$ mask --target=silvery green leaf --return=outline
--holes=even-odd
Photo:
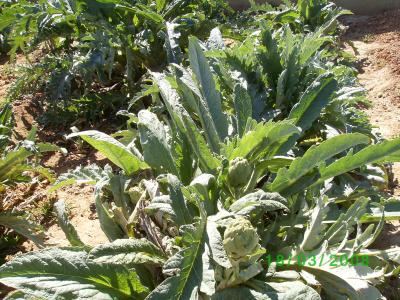
[[[225,44],[223,39],[222,34],[218,27],[211,29],[210,35],[207,41],[207,47],[212,50],[223,49],[225,48]]]
[[[303,132],[310,128],[312,124],[320,115],[322,110],[327,104],[330,100],[333,94],[337,88],[337,83],[335,79],[333,74],[329,73],[325,73],[316,78],[314,82],[310,85],[301,97],[299,101],[292,109],[288,117],[290,119],[296,119],[296,125],[302,128]]]
[[[14,230],[18,233],[33,241],[33,242],[39,246],[44,246],[44,240],[45,236],[43,232],[43,228],[38,224],[35,223],[30,220],[28,215],[23,213],[10,211],[0,211],[0,225],[10,228]]]
[[[221,266],[222,266],[227,269],[232,267],[223,245],[222,238],[220,233],[217,228],[217,223],[213,220],[216,219],[212,216],[209,216],[207,222],[206,229],[208,237],[208,242],[210,246],[211,256],[214,261]]]
[[[212,118],[212,122],[214,123],[220,139],[223,140],[227,136],[228,132],[228,124],[226,115],[224,114],[222,110],[220,93],[217,91],[211,70],[207,60],[201,48],[197,39],[192,36],[189,40],[189,58],[191,67],[195,75],[197,80],[202,88],[201,91],[207,105],[207,108]]]
[[[190,185],[190,190],[195,190],[198,195],[202,198],[206,212],[209,215],[215,214],[217,210],[217,182],[215,176],[210,174],[202,174],[193,179]]]
[[[246,89],[240,84],[236,84],[234,88],[234,104],[236,120],[236,130],[240,137],[244,134],[246,126],[248,119],[252,117],[252,101]]]
[[[95,189],[95,200],[96,210],[101,228],[106,235],[109,240],[111,241],[125,237],[125,234],[121,227],[114,221],[112,216],[110,212],[106,206],[107,203],[103,203],[104,199],[103,192],[99,189]]]
[[[370,284],[373,282],[377,283],[383,277],[384,273],[383,271],[374,271],[370,268],[366,266],[357,266],[331,267],[327,265],[321,267],[317,267],[303,266],[304,270],[314,275],[321,284],[327,300],[346,299],[371,300],[382,299],[382,296],[378,289]]]
[[[289,188],[294,185],[297,181],[302,180],[302,177],[308,173],[314,168],[320,165],[333,156],[353,147],[360,144],[366,144],[369,142],[369,138],[362,134],[354,133],[352,134],[343,134],[332,138],[323,142],[317,146],[310,147],[304,155],[295,159],[287,170],[286,168],[279,169],[277,176],[271,185],[269,185],[269,190],[279,192],[286,190],[290,194]]]
[[[196,299],[198,296],[197,290],[206,284],[209,287],[203,291],[207,292],[212,291],[213,274],[213,270],[210,264],[203,263],[205,253],[206,233],[206,218],[203,211],[201,211],[201,219],[193,225],[181,227],[183,239],[183,249],[170,258],[164,265],[164,272],[168,274],[176,274],[175,276],[167,278],[156,289],[155,288],[145,300],[172,299],[177,300]]]
[[[128,148],[118,141],[110,136],[104,133],[94,130],[85,131],[76,133],[69,134],[68,138],[79,136],[100,152],[116,165],[124,170],[127,175],[129,175],[139,170],[148,168],[147,164],[141,160],[131,152]]]
[[[229,142],[225,148],[225,154],[229,160],[231,160],[237,157],[243,157],[249,159],[272,158],[279,149],[281,145],[285,143],[290,136],[299,133],[299,129],[290,121],[285,120],[280,122],[272,123],[273,122],[259,123],[250,130],[247,130],[243,137],[235,144]]]
[[[400,161],[400,138],[396,138],[396,139],[384,141],[367,147],[356,153],[350,153],[346,156],[337,160],[331,164],[327,166],[321,170],[321,179],[318,181],[322,182],[322,181],[336,176],[368,164],[377,163],[397,162]]]
[[[241,299],[268,300],[320,300],[321,298],[315,290],[299,281],[277,283],[273,282],[264,282],[256,280],[251,280],[251,285],[254,289],[245,286],[241,286],[223,289],[214,294],[211,298],[211,300]]]
[[[326,199],[318,198],[316,202],[315,206],[312,211],[309,223],[306,230],[304,234],[303,240],[299,248],[306,251],[309,250],[313,250],[322,243],[324,230],[326,226],[323,222],[326,216],[328,209],[328,205],[325,203]]]
[[[384,260],[387,261],[391,261],[400,264],[400,247],[394,247],[385,250],[363,249],[362,255],[367,255],[373,257],[379,257]]]
[[[196,155],[198,160],[201,167],[204,172],[214,173],[221,164],[219,160],[214,156],[209,146],[206,142],[198,129],[191,118],[188,116],[184,116],[182,121],[184,125],[185,131],[193,150]]]
[[[109,243],[96,246],[89,253],[89,259],[90,259],[98,263],[109,263],[127,266],[132,266],[138,264],[150,264],[161,265],[165,260],[165,255],[162,251],[149,241],[145,239],[120,239]]]
[[[58,223],[71,245],[72,246],[82,247],[87,248],[87,247],[81,240],[75,228],[70,221],[67,214],[64,201],[60,200],[59,200],[54,204],[54,208],[57,214]]]
[[[61,249],[53,248],[28,253],[15,257],[11,262],[7,263],[0,267],[0,282],[8,286],[15,288],[28,295],[40,298],[49,299],[111,299],[115,300],[130,299],[134,298],[139,299],[144,299],[149,290],[142,285],[136,273],[121,266],[94,263],[87,260],[87,252],[72,249]]]
[[[107,180],[110,174],[109,166],[108,165],[103,169],[96,164],[92,164],[87,166],[79,166],[72,170],[62,174],[59,176],[53,185],[49,190],[50,193],[65,186],[76,184],[91,184],[95,185],[98,182],[105,180]]]
[[[257,213],[262,213],[274,211],[279,210],[288,210],[287,206],[287,200],[281,196],[277,193],[268,193],[261,190],[257,191],[249,194],[235,201],[229,208],[230,211],[242,215],[250,216]]]
[[[338,217],[332,225],[328,228],[324,234],[323,240],[328,240],[331,245],[337,244],[343,242],[348,230],[351,230],[356,223],[359,218],[365,213],[367,204],[371,200],[367,198],[359,198],[343,213]]]
[[[139,121],[138,125],[141,145],[143,149],[143,155],[146,162],[155,169],[159,171],[160,173],[167,172],[174,174],[178,174],[167,138],[167,134],[163,125],[158,119],[156,115],[147,110],[141,110],[138,115]]]
[[[175,23],[166,22],[165,27],[166,25],[166,30],[164,46],[165,50],[166,50],[168,63],[174,63],[178,64],[181,62],[182,58],[182,54],[179,43],[179,39],[181,35],[179,31],[175,29],[179,26],[179,25]]]
[[[165,195],[159,196],[154,198],[150,204],[146,207],[146,211],[153,213],[160,212],[169,216],[175,224],[179,226],[186,224],[191,224],[193,221],[193,217],[190,212],[187,205],[186,201],[181,190],[182,185],[176,176],[169,174],[167,176],[168,183],[168,187],[169,195]]]

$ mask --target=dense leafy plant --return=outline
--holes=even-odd
[[[92,107],[78,106],[88,98],[97,106],[103,106],[103,111],[112,106],[106,104],[110,97],[118,97],[122,99],[116,109],[120,108],[127,97],[131,97],[140,88],[140,81],[147,69],[161,69],[169,62],[177,62],[180,58],[180,52],[185,46],[187,34],[194,34],[200,37],[208,35],[210,29],[214,26],[217,19],[222,19],[230,10],[224,1],[125,1],[121,0],[109,1],[78,1],[20,1],[3,9],[1,16],[3,21],[0,26],[0,30],[7,28],[10,32],[11,56],[19,49],[26,53],[41,49],[46,54],[35,54],[41,56],[40,61],[29,67],[16,83],[9,96],[12,100],[33,84],[45,87],[53,106],[66,110],[73,115],[79,115],[80,110],[96,112]],[[105,100],[99,101],[87,94],[92,91],[99,92],[96,97]]]
[[[130,103],[138,113],[122,111],[118,114],[127,117],[127,128],[112,135],[93,130],[73,133],[69,138],[80,137],[100,152],[121,170],[114,172],[110,165],[103,168],[93,165],[78,168],[60,176],[52,189],[75,183],[86,183],[95,185],[95,202],[100,225],[110,242],[102,245],[86,246],[68,219],[64,204],[61,200],[54,205],[60,225],[72,247],[50,248],[21,255],[0,267],[0,282],[17,290],[8,295],[8,299],[224,299],[228,298],[277,299],[380,299],[379,288],[389,276],[399,276],[400,248],[381,250],[368,249],[381,232],[385,219],[399,219],[398,212],[388,211],[395,201],[382,194],[388,182],[384,164],[400,161],[400,140],[380,141],[371,134],[369,123],[352,107],[363,95],[352,70],[337,61],[338,56],[332,52],[332,38],[325,34],[338,32],[337,17],[344,12],[325,1],[299,1],[294,6],[287,1],[285,9],[279,12],[266,5],[254,6],[243,18],[256,14],[255,20],[266,19],[261,29],[252,20],[248,28],[260,30],[228,50],[219,29],[212,29],[210,38],[204,43],[193,37],[189,38],[187,62],[182,51],[186,46],[186,36],[200,25],[209,25],[198,13],[208,11],[220,3],[173,1],[138,2],[102,1],[34,2],[22,1],[12,9],[21,9],[22,15],[3,14],[13,30],[23,30],[15,24],[28,24],[31,20],[25,12],[34,7],[33,28],[14,47],[36,46],[51,32],[49,46],[56,55],[50,61],[61,61],[66,71],[61,77],[63,83],[81,82],[83,91],[122,65],[125,70],[127,91],[145,82],[145,88]],[[346,265],[331,266],[331,256],[346,257]],[[121,79],[123,71],[105,80],[107,86]],[[139,81],[146,68],[152,81]],[[167,70],[154,68],[159,62],[170,63]],[[148,109],[137,103],[151,96]],[[368,264],[349,264],[348,260],[365,260]],[[94,27],[102,28],[105,34],[96,34]],[[132,56],[140,64],[133,67]],[[4,134],[6,142],[8,130],[5,125]],[[80,68],[87,71],[73,73]]]
[[[188,47],[192,73],[178,66],[177,76],[153,73],[168,114],[162,122],[152,111],[142,110],[137,115],[129,114],[128,130],[117,133],[114,138],[98,131],[88,131],[71,134],[81,137],[122,169],[120,174],[114,174],[111,169],[92,166],[77,169],[59,178],[55,188],[76,182],[95,183],[96,205],[101,226],[112,243],[91,247],[84,244],[66,216],[62,201],[56,205],[60,224],[74,248],[41,250],[20,256],[0,268],[0,282],[17,289],[27,297],[49,298],[54,297],[82,299],[95,296],[107,299],[143,298],[150,299],[224,299],[228,297],[256,298],[275,297],[279,299],[344,299],[379,298],[381,293],[375,288],[386,276],[399,274],[399,248],[380,251],[366,249],[381,231],[385,217],[385,202],[357,195],[338,194],[335,187],[342,176],[358,181],[351,171],[367,165],[398,161],[400,157],[400,140],[372,144],[368,136],[358,133],[339,134],[311,147],[303,153],[292,156],[289,150],[294,148],[304,126],[313,122],[320,115],[308,109],[318,102],[318,97],[303,99],[290,112],[290,119],[274,122],[256,122],[252,117],[250,97],[240,84],[236,85],[233,109],[223,110],[225,98],[219,93],[210,68],[198,42],[192,38]],[[369,257],[371,265],[332,267],[322,257],[345,254],[349,257]],[[295,264],[293,257],[313,257],[320,263],[316,265]],[[287,261],[283,265],[274,260],[269,263],[262,259],[265,254],[275,257],[282,254]],[[378,219],[378,224],[362,225]]]
[[[10,50],[10,48],[8,44],[8,38],[9,32],[10,31],[2,29],[4,30],[0,30],[0,55],[5,54]],[[1,13],[3,9],[11,4],[9,1],[0,1],[0,13]]]
[[[336,6],[336,4],[327,0],[308,0],[288,1],[284,0],[282,4],[275,7],[269,4],[259,4],[251,0],[251,8],[246,12],[251,16],[256,16],[257,21],[267,19],[271,20],[278,26],[286,24],[290,25],[291,28],[297,32],[314,32],[322,29],[326,35],[339,35],[341,30],[341,25],[338,19],[341,15],[353,14],[349,11]]]
[[[364,92],[355,79],[354,71],[349,67],[335,62],[336,58],[328,50],[332,39],[319,31],[307,34],[294,34],[289,27],[285,26],[278,30],[272,30],[271,24],[265,24],[261,32],[254,34],[242,43],[220,53],[213,66],[216,71],[221,73],[222,85],[227,90],[232,88],[228,85],[232,80],[225,77],[234,75],[248,84],[252,101],[257,107],[254,117],[258,120],[263,119],[273,119],[278,120],[288,117],[290,110],[297,104],[299,99],[317,89],[319,83],[321,83],[320,92],[321,101],[326,101],[327,106],[317,123],[313,124],[313,134],[321,137],[327,133],[327,127],[343,132],[357,132],[369,133],[371,128],[363,113],[355,108],[361,103],[365,103],[363,96]]]

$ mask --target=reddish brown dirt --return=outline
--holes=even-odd
[[[4,204],[11,203],[13,207],[23,206],[39,222],[45,226],[49,245],[69,245],[63,233],[56,223],[52,209],[52,205],[56,200],[61,199],[65,201],[74,225],[85,243],[92,245],[108,241],[100,227],[96,214],[94,205],[93,188],[86,186],[72,186],[63,188],[52,194],[47,193],[50,183],[46,180],[36,178],[33,185],[21,184],[8,188],[6,192],[0,196],[0,201]],[[26,95],[13,102],[13,108],[15,123],[13,141],[23,140],[34,126],[38,128],[37,133],[37,140],[41,142],[48,142],[67,149],[68,154],[64,156],[61,152],[49,153],[44,155],[41,160],[41,164],[51,169],[55,176],[59,175],[80,165],[86,165],[94,163],[104,166],[108,161],[97,152],[87,145],[81,147],[73,141],[68,140],[64,137],[71,131],[67,128],[60,127],[54,128],[44,128],[36,122],[43,113],[42,96],[39,92],[33,95]],[[11,70],[16,67],[3,61],[0,65],[0,102],[6,96],[7,90],[12,84],[15,78]],[[28,251],[34,248],[31,242],[25,242],[23,246],[16,250]],[[26,62],[23,57],[17,57],[17,64]]]
[[[400,10],[394,10],[379,15],[367,17],[363,16],[353,16],[345,20],[345,24],[350,26],[346,37],[353,42],[356,49],[353,53],[356,57],[360,70],[359,80],[366,88],[368,92],[368,98],[372,103],[372,107],[366,111],[377,132],[381,133],[384,138],[394,138],[400,136]],[[391,246],[400,246],[400,221],[394,221],[385,225],[383,233],[378,239],[373,246],[380,248],[387,248]],[[393,167],[394,179],[393,193],[395,197],[400,197],[400,163],[395,163]]]
[[[67,149],[68,153],[67,155],[57,152],[51,153],[44,155],[41,162],[43,166],[50,168],[56,176],[75,168],[80,165],[87,165],[95,163],[102,166],[109,162],[96,151],[87,145],[81,148],[78,144],[65,138],[65,135],[69,133],[66,129],[61,127],[55,128],[41,128],[36,121],[42,112],[40,99],[40,95],[35,95],[35,97],[27,96],[21,100],[13,102],[13,108],[15,120],[15,132],[19,139],[24,139],[33,126],[38,126],[37,136],[39,141],[51,143]],[[46,201],[52,203],[56,200],[64,200],[68,209],[70,212],[71,222],[75,226],[83,241],[88,244],[93,245],[106,242],[107,238],[102,231],[96,215],[94,205],[93,188],[89,186],[78,186],[76,185],[63,188],[50,195],[47,191],[49,184],[35,191],[36,196],[42,194],[45,199],[39,205],[47,205]],[[51,245],[60,245],[64,246],[69,245],[63,233],[53,218],[50,222],[46,222],[46,233],[48,237],[47,243]]]
[[[12,69],[13,69],[12,65],[8,63],[5,59],[0,57],[0,104],[6,96],[8,88],[11,86],[15,78]]]

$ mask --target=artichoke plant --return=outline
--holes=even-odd
[[[384,181],[376,171],[373,180],[363,174],[363,169],[400,160],[400,139],[378,142],[359,132],[334,133],[317,139],[309,145],[309,131],[326,111],[330,99],[338,97],[337,82],[333,73],[324,72],[311,79],[304,92],[294,83],[301,71],[290,74],[290,70],[278,66],[275,76],[280,87],[272,95],[286,109],[288,118],[272,121],[265,112],[265,99],[254,95],[246,78],[233,72],[225,72],[212,56],[209,61],[204,52],[207,47],[194,38],[190,38],[188,52],[190,69],[174,63],[165,73],[152,72],[153,84],[150,94],[157,105],[134,114],[124,113],[128,118],[128,129],[112,136],[93,130],[74,133],[69,138],[80,137],[99,151],[121,170],[114,172],[110,166],[103,168],[96,166],[80,167],[60,177],[54,188],[77,182],[94,183],[97,212],[101,227],[111,242],[101,245],[90,246],[83,243],[67,216],[61,202],[56,206],[59,223],[73,247],[44,249],[25,254],[0,267],[0,282],[18,290],[9,298],[70,299],[202,299],[206,300],[229,299],[378,299],[382,296],[378,288],[387,277],[400,274],[399,248],[376,250],[368,249],[382,230],[389,200],[377,191]],[[343,264],[332,265],[331,257],[347,257]],[[212,42],[214,54],[225,45]],[[350,262],[355,261],[368,257],[368,263],[359,265]],[[264,33],[264,41],[271,46],[268,34]],[[264,50],[274,56],[274,46]],[[288,39],[289,44],[298,50],[298,44]],[[303,47],[302,54],[316,52]],[[285,58],[296,59],[302,59],[293,54]],[[216,41],[221,36],[214,31]],[[297,103],[285,104],[298,99]]]

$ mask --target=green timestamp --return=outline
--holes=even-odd
[[[282,254],[278,254],[276,255],[268,255],[264,256],[264,259],[268,265],[274,263],[278,266],[308,266],[312,267],[315,266],[320,267],[327,264],[332,267],[359,266],[369,266],[369,256],[365,255],[359,255],[349,256],[345,254],[330,254],[328,255],[322,254],[318,256],[314,255],[309,255],[299,254],[294,256],[290,255],[286,257]]]

